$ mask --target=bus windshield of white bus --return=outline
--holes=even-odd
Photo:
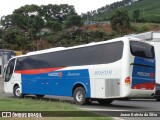
[[[151,59],[154,59],[155,55],[154,54],[154,47],[153,46],[146,43],[135,41],[130,41],[130,47],[132,55],[139,57]]]
[[[14,59],[10,60],[10,62],[8,64],[8,66],[5,72],[6,72],[5,77],[5,82],[9,81],[13,73],[15,61],[15,59]]]

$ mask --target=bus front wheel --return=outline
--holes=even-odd
[[[86,95],[85,91],[83,87],[77,87],[74,91],[73,98],[74,96],[74,100],[76,104],[81,105],[85,104],[86,100]]]
[[[19,98],[23,98],[24,96],[25,95],[21,93],[21,90],[19,86],[15,86],[13,90],[13,93],[15,97]]]

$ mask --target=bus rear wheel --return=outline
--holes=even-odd
[[[98,100],[99,104],[104,105],[110,105],[113,101],[114,100],[110,100],[106,99],[108,100],[104,99],[100,99]]]
[[[86,95],[85,91],[83,87],[78,87],[74,90],[74,94],[73,95],[75,103],[79,105],[84,105],[86,102]]]
[[[160,96],[156,98],[156,101],[160,101]]]
[[[19,86],[15,86],[13,90],[13,93],[15,97],[19,98],[23,98],[24,96],[25,95],[21,93],[21,90]]]

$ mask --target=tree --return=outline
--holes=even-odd
[[[1,17],[1,26],[5,28],[8,28],[12,26],[12,15],[9,15]],[[2,18],[3,18],[3,19],[2,20]]]
[[[46,23],[46,27],[50,28],[51,30],[55,32],[60,31],[62,30],[62,26],[59,22],[55,21],[49,21]]]
[[[140,16],[140,11],[141,10],[138,9],[134,10],[132,15],[134,20],[135,20],[135,24],[136,23]]]
[[[4,39],[4,40],[8,45],[10,48],[11,49],[20,50],[21,49],[25,49],[27,43],[27,39],[25,35],[21,29],[17,27],[13,27],[9,29],[7,29],[5,30]]]
[[[6,42],[10,45],[9,47],[13,49],[14,47],[17,49],[23,46],[22,42],[24,43],[26,47],[29,46],[28,48],[34,50],[37,48],[36,45],[41,42],[45,42],[45,39],[43,39],[45,35],[40,35],[41,33],[42,28],[47,27],[53,32],[61,31],[62,30],[62,26],[67,20],[68,16],[75,15],[76,13],[74,7],[74,6],[66,4],[56,5],[51,5],[53,4],[38,6],[33,4],[31,5],[26,5],[14,10],[12,14],[6,16],[1,19],[1,23],[0,23],[3,28],[3,36]],[[2,30],[0,30],[0,37],[2,37]]]
[[[75,14],[76,15],[72,15],[68,17],[67,18],[65,25],[66,28],[70,28],[76,26],[77,27],[81,27],[83,25],[83,21],[81,17],[80,16]]]
[[[128,28],[130,24],[130,19],[128,13],[128,11],[122,8],[118,8],[120,9],[116,9],[116,11],[111,15],[110,20],[112,28],[112,29],[117,31],[120,32],[121,36],[122,35],[122,31],[124,28]]]
[[[41,8],[41,16],[43,16],[46,21],[56,21],[61,23],[66,20],[67,17],[73,14],[75,14],[75,11],[74,6],[66,4],[56,5],[49,4],[47,5],[42,5]]]

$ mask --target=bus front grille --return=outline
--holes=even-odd
[[[105,97],[115,97],[120,96],[120,80],[118,79],[106,79],[105,82]]]

